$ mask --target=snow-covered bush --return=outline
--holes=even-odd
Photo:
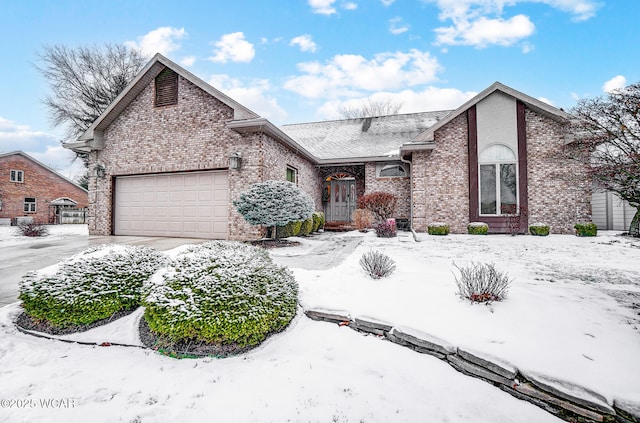
[[[506,297],[511,281],[506,273],[503,273],[496,270],[494,264],[473,263],[466,267],[458,267],[454,262],[454,266],[460,273],[460,278],[454,274],[459,296],[468,299],[472,302],[485,302],[500,301]]]
[[[209,343],[227,345],[252,346],[262,342],[270,333],[284,329],[296,314],[298,286],[290,270],[273,263],[268,253],[263,249],[236,242],[212,241],[186,249],[173,260],[172,264],[156,273],[144,286],[146,311],[144,317],[150,329],[163,340],[171,343],[188,342]]]
[[[385,220],[376,222],[374,225],[377,237],[389,238],[396,237],[397,233],[396,219],[387,219]]]
[[[26,313],[33,318],[46,321],[53,326],[62,328],[77,325],[87,325],[110,316],[117,312],[139,307],[142,283],[168,261],[165,255],[155,250],[146,247],[113,245],[100,245],[86,250],[56,265],[37,271],[27,273],[20,282],[19,287],[20,292],[19,297]]]
[[[310,234],[313,230],[313,218],[311,215],[310,217],[303,221],[300,230],[299,235],[302,236],[306,236]]]
[[[48,235],[48,228],[41,224],[37,223],[33,221],[27,221],[29,222],[22,223],[17,226],[17,230],[21,235],[29,237],[40,237]]]
[[[396,268],[395,261],[388,256],[376,250],[372,250],[362,256],[360,260],[360,265],[371,278],[378,279],[390,275]]]
[[[489,227],[487,223],[481,222],[472,222],[467,225],[467,228],[468,234],[477,235],[486,235],[488,232]]]
[[[544,223],[534,223],[529,226],[529,231],[531,235],[538,236],[548,236],[550,231],[550,226]]]
[[[294,222],[290,222],[283,226],[278,226],[276,229],[277,233],[276,234],[276,238],[286,238],[299,235],[303,221],[294,221]]]
[[[428,225],[428,234],[431,235],[448,235],[450,231],[450,228],[448,224],[440,222],[435,222]]]
[[[588,223],[578,223],[574,225],[574,229],[576,230],[576,234],[577,236],[586,237],[592,237],[597,235],[597,227],[594,223],[590,222],[586,222]]]
[[[314,210],[314,203],[310,196],[294,184],[286,181],[276,181],[272,180],[261,183],[256,183],[250,186],[248,190],[241,193],[238,199],[232,203],[247,222],[254,225],[283,226],[292,221],[303,221],[310,217]]]

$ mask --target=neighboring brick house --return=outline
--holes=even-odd
[[[13,219],[21,217],[32,217],[37,223],[54,223],[58,208],[72,205],[79,208],[88,207],[88,193],[85,189],[68,179],[21,151],[12,152],[0,154],[0,219]]]
[[[456,110],[307,123],[277,127],[161,55],[156,55],[111,105],[76,142],[65,144],[74,151],[90,153],[89,226],[90,234],[145,235],[235,239],[262,237],[265,228],[248,225],[231,204],[250,184],[272,179],[291,180],[313,197],[317,209],[324,211],[329,222],[349,221],[359,195],[380,190],[394,192],[399,198],[396,217],[420,232],[432,221],[446,221],[454,233],[463,233],[470,221],[488,221],[492,232],[509,232],[507,215],[522,211],[521,228],[526,231],[527,220],[551,223],[553,232],[569,233],[577,220],[590,218],[590,187],[582,168],[557,156],[571,141],[566,113],[497,82]]]

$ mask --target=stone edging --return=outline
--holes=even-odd
[[[527,401],[567,421],[574,422],[601,422],[640,423],[640,404],[616,399],[610,405],[605,397],[584,387],[541,374],[521,371],[510,363],[489,355],[454,346],[446,341],[408,327],[397,326],[374,318],[361,316],[352,317],[348,312],[340,310],[316,309],[307,309],[304,314],[311,319],[329,322],[349,327],[357,331],[376,335],[392,342],[422,353],[431,355],[445,361],[461,373],[484,380],[519,399]]]

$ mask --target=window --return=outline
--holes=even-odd
[[[24,171],[20,170],[10,170],[10,181],[13,182],[23,183],[24,181]]]
[[[36,198],[25,198],[24,201],[24,212],[29,213],[35,213],[36,211]]]
[[[518,208],[516,156],[511,149],[503,145],[492,145],[479,155],[480,215],[495,215],[516,214]]]
[[[178,104],[178,74],[166,67],[155,79],[155,106],[158,107]]]
[[[404,164],[396,163],[391,164],[378,164],[376,167],[377,178],[395,178],[406,177],[408,176],[408,172]]]
[[[298,181],[298,170],[290,166],[287,166],[286,171],[286,180],[293,183],[297,185]]]

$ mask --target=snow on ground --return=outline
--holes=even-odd
[[[640,245],[640,241],[606,233],[594,238],[554,235],[548,237],[451,235],[444,237],[420,235],[422,242],[409,244],[395,239],[380,239],[369,233],[364,241],[341,265],[325,271],[293,270],[301,286],[300,298],[303,306],[346,310],[354,316],[365,315],[421,330],[456,345],[484,352],[508,361],[522,370],[546,374],[588,387],[610,399],[617,396],[640,402]],[[460,266],[476,262],[495,263],[497,269],[508,273],[514,280],[506,300],[489,306],[470,303],[456,296],[453,262]],[[397,269],[389,278],[374,280],[367,277],[358,262],[363,253],[373,249],[382,251],[396,261]]]
[[[145,349],[120,347],[92,347],[33,337],[17,331],[12,322],[20,306],[13,304],[0,309],[0,399],[34,399],[33,409],[0,408],[0,421],[164,421],[177,420],[191,421],[282,422],[401,422],[405,421],[542,422],[560,421],[538,408],[515,398],[484,382],[462,375],[440,360],[336,325],[312,321],[300,315],[288,329],[247,354],[227,359],[171,359]],[[348,310],[353,315],[367,315],[420,330],[455,344],[509,361],[520,369],[575,382],[604,395],[640,402],[640,315],[640,242],[608,233],[590,239],[567,236],[531,237],[449,235],[445,237],[421,235],[419,244],[403,239],[380,239],[368,233],[355,250],[349,249],[342,264],[322,270],[300,269],[308,260],[289,260],[321,250],[326,236],[328,245],[349,245],[362,234],[346,232],[343,244],[325,235],[305,239],[300,246],[280,249],[273,253],[275,261],[287,259],[300,285],[300,302],[305,306]],[[457,297],[452,264],[465,265],[472,262],[491,262],[514,278],[507,300],[489,305],[473,305]],[[79,340],[136,343],[135,328],[139,313],[75,337]],[[383,251],[397,262],[397,271],[386,279],[370,280],[357,264],[362,254],[372,249]],[[43,407],[40,400],[72,398],[74,408],[53,410]]]
[[[81,235],[88,236],[88,226],[83,224],[65,224],[61,225],[46,225],[48,231],[48,235],[41,237],[26,237],[19,233],[18,227],[14,226],[0,226],[0,246],[3,247],[14,245],[20,245],[45,240],[60,240],[69,237],[73,237]]]
[[[0,420],[15,422],[50,421],[81,422],[89,421],[158,422],[174,421],[259,422],[414,422],[423,421],[446,422],[560,422],[555,417],[528,403],[518,400],[486,383],[460,374],[442,361],[369,336],[363,336],[349,329],[298,317],[286,332],[271,338],[256,350],[241,356],[225,359],[171,359],[148,350],[120,347],[91,347],[38,338],[16,332],[10,321],[18,309],[15,304],[0,309],[0,329],[4,342],[0,343],[0,374],[2,399],[33,400],[34,408],[0,407]],[[51,398],[73,407],[54,409],[45,407],[41,403]]]

